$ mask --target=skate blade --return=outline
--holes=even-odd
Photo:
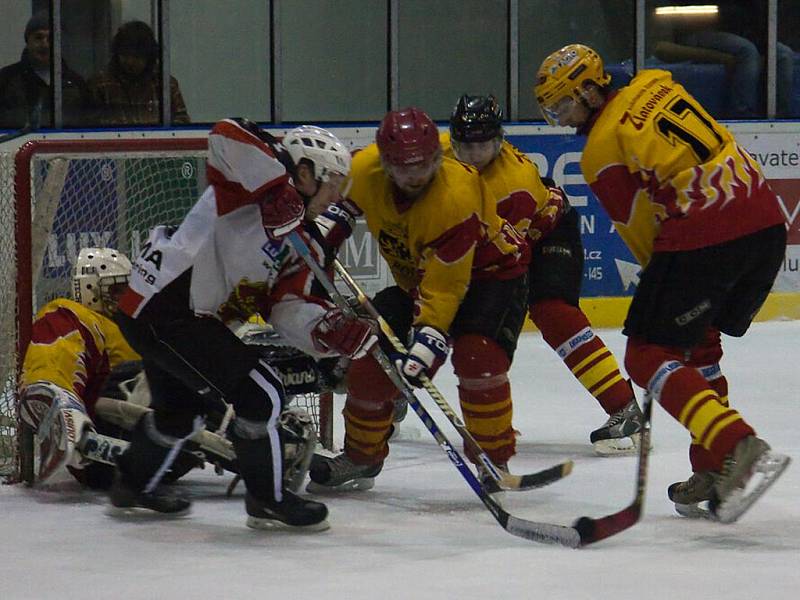
[[[713,514],[705,505],[709,504],[706,502],[702,503],[686,504],[675,503],[674,506],[677,513],[681,516],[692,519],[699,519],[716,520]]]
[[[712,512],[717,520],[722,523],[727,524],[737,521],[767,490],[781,475],[786,469],[792,460],[786,455],[774,453],[767,451],[756,462],[753,467],[753,471],[744,488],[734,490],[725,501],[719,504]]]
[[[275,519],[270,519],[248,516],[246,523],[247,527],[258,530],[279,532],[283,531],[288,532],[306,532],[308,533],[324,531],[330,529],[330,524],[326,519],[318,523],[302,526],[294,526]]]
[[[629,456],[634,456],[638,454],[641,443],[641,433],[635,433],[628,437],[600,440],[592,444],[596,455],[604,457]],[[652,443],[649,449],[652,450]]]
[[[167,513],[155,511],[144,507],[118,507],[111,505],[105,511],[106,515],[121,521],[135,521],[140,522],[153,521],[174,520],[188,517],[191,513],[192,507],[190,506],[181,511]]]
[[[312,480],[306,485],[306,492],[323,495],[328,494],[333,494],[352,491],[366,491],[373,488],[375,483],[374,478],[360,478],[343,483],[338,486],[329,486],[317,483]]]

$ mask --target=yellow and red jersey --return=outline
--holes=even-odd
[[[71,300],[62,298],[51,301],[38,312],[33,323],[32,334],[24,359],[21,386],[26,386],[38,381],[49,381],[73,393],[83,401],[90,415],[94,417],[94,406],[111,370],[125,361],[140,360],[140,356],[134,351],[123,337],[117,325],[107,317]]]
[[[672,80],[670,73],[662,70],[644,70],[619,92],[612,94],[588,126],[588,135],[581,162],[584,177],[610,216],[618,232],[641,264],[646,265],[653,251],[689,250],[714,245],[752,233],[784,221],[777,200],[755,160],[739,146],[730,132],[714,120],[681,85]]]
[[[549,188],[543,183],[537,167],[526,155],[507,141],[503,141],[497,157],[479,174],[495,203],[498,215],[512,225],[521,235],[527,235],[536,215],[547,209],[556,194],[563,210],[561,192],[556,188]],[[449,133],[443,133],[440,137],[445,156],[455,158]]]
[[[397,190],[382,169],[377,146],[373,144],[354,155],[347,191],[348,200],[363,213],[368,227],[399,286],[413,295],[416,303],[414,325],[428,325],[447,332],[472,279],[516,277],[526,270],[525,242],[509,224],[498,216],[495,203],[487,201],[491,196],[474,168],[445,157],[439,170],[431,183],[421,196],[408,203],[396,197]]]

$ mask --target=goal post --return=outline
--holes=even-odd
[[[21,426],[18,413],[17,386],[23,356],[31,335],[32,317],[45,303],[57,297],[70,296],[72,267],[81,247],[111,246],[134,258],[154,225],[178,225],[205,187],[206,137],[149,137],[132,139],[62,139],[29,141],[13,152],[4,152],[0,145],[0,476],[32,481],[33,451],[32,435]],[[327,432],[331,431],[332,395],[324,393],[313,395],[320,437],[326,447],[333,446]]]

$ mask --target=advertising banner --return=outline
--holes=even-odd
[[[639,266],[614,230],[613,226],[581,175],[579,163],[585,138],[574,135],[542,135],[536,134],[514,135],[512,126],[507,137],[510,142],[525,152],[537,165],[541,173],[552,178],[564,188],[573,204],[581,214],[581,229],[586,257],[584,273],[583,297],[632,295],[638,280]],[[771,186],[780,198],[780,205],[786,220],[789,235],[786,256],[773,291],[795,292],[800,290],[800,139],[794,133],[746,133],[736,132],[737,140],[756,158]]]

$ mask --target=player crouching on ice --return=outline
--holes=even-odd
[[[36,434],[38,462],[34,471],[35,483],[44,483],[64,466],[81,484],[92,489],[109,489],[113,478],[115,458],[127,447],[131,429],[149,409],[150,395],[139,355],[129,346],[111,317],[116,309],[118,295],[126,288],[132,266],[126,256],[113,248],[84,248],[78,253],[73,276],[73,300],[62,298],[51,301],[40,310],[33,322],[31,340],[26,350],[21,383],[21,416]],[[280,423],[284,452],[284,483],[294,491],[302,484],[314,448],[316,435],[310,417],[298,408],[287,408],[281,414]],[[238,474],[238,465],[231,441],[211,431],[202,431],[181,451],[165,476],[165,480],[172,481],[194,468],[203,466],[203,460]],[[210,415],[210,422],[220,423],[222,415]]]
[[[20,416],[36,432],[39,458],[36,480],[42,483],[65,465],[79,482],[92,488],[109,488],[114,469],[110,465],[86,460],[81,451],[87,430],[118,437],[121,430],[97,415],[96,405],[111,371],[140,358],[125,340],[111,317],[116,310],[117,298],[127,285],[132,265],[125,255],[112,248],[83,248],[77,257],[73,281],[73,299],[59,298],[46,304],[35,317],[30,341],[24,357],[20,398]]]
[[[178,228],[156,227],[135,262],[130,284],[120,300],[117,321],[130,344],[142,355],[151,391],[153,412],[143,417],[135,429],[129,449],[118,458],[118,473],[110,494],[112,504],[120,509],[143,508],[174,514],[187,512],[190,501],[170,494],[159,486],[162,475],[186,439],[202,426],[202,415],[229,403],[237,414],[228,429],[246,488],[245,502],[249,527],[262,528],[284,525],[320,530],[328,528],[326,505],[300,498],[284,487],[282,475],[282,447],[277,423],[285,393],[278,373],[263,359],[259,348],[244,344],[216,315],[236,287],[245,285],[259,291],[261,313],[286,340],[312,356],[362,356],[376,341],[373,324],[363,320],[346,318],[338,308],[309,294],[314,277],[284,236],[301,225],[305,207],[270,136],[245,119],[226,119],[216,124],[210,133],[207,177],[210,184]],[[350,170],[348,150],[331,135],[330,161],[316,193],[329,193]]]

